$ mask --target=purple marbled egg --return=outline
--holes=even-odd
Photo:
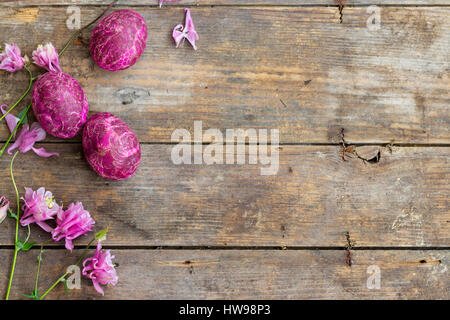
[[[132,10],[126,9],[122,9],[113,12],[102,18],[93,30],[90,40],[90,53],[95,63],[102,68],[111,71],[123,70],[135,64],[145,50],[148,34],[146,22],[140,14]]]
[[[38,121],[47,133],[56,137],[63,138],[71,138],[78,134],[86,121],[89,107],[84,91],[78,82],[68,74],[64,73],[54,73],[48,72],[39,77],[33,87],[32,94],[32,107],[35,115]]]
[[[137,136],[123,120],[116,116],[106,112],[96,114],[89,119],[84,127],[82,141],[84,154],[88,162],[97,173],[104,178],[114,180],[123,180],[129,178],[138,169],[141,158],[141,148]]]

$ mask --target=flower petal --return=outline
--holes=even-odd
[[[6,113],[5,119],[7,123],[7,125],[11,133],[12,133],[20,120],[19,118],[15,116],[10,113],[6,114],[7,110],[3,110],[5,109],[3,108],[8,106],[4,104],[0,106],[0,107],[2,114],[5,115]],[[15,132],[14,136],[14,138],[16,134]]]
[[[184,29],[183,25],[179,24],[173,30],[172,36],[176,44],[176,48],[178,48],[179,44],[180,44],[182,39],[184,39],[185,34],[183,33],[183,29]]]
[[[36,224],[40,226],[41,228],[47,232],[52,232],[53,230],[53,228],[52,228],[46,223],[42,221],[36,221]]]
[[[44,140],[46,136],[46,132],[38,122],[35,122],[31,125],[30,132],[33,132],[35,135],[36,141],[40,141]]]
[[[22,56],[21,58],[21,53],[20,48],[14,43],[10,43],[12,44],[5,44],[5,52],[0,54],[0,70],[4,70],[10,72],[14,72],[23,69],[23,68],[25,64],[25,60]]]
[[[35,64],[45,69],[50,72],[55,73],[62,72],[59,62],[59,57],[57,52],[55,48],[52,43],[48,43],[45,45],[39,45],[36,50],[33,51],[32,56],[34,64]]]
[[[9,201],[6,197],[2,196],[0,196],[0,223],[2,223],[5,218],[6,218],[9,207],[10,202]]]
[[[13,150],[20,147],[22,144],[23,138],[29,130],[29,128],[28,124],[24,124],[26,125],[23,125],[22,129],[18,136],[13,145],[8,148],[7,152],[11,155]]]
[[[99,284],[98,281],[94,280],[93,279],[93,283],[95,290],[103,296],[104,296],[104,292],[102,288]]]
[[[180,43],[181,43],[182,39],[186,38],[196,51],[197,49],[195,41],[199,39],[199,37],[195,29],[195,26],[191,16],[190,10],[187,8],[183,9],[186,13],[185,23],[184,27],[180,24],[178,25],[173,29],[172,36],[176,44],[177,49]]]
[[[55,156],[59,156],[59,153],[55,152],[51,153],[46,151],[43,147],[41,148],[35,148],[33,147],[31,148],[38,156],[46,158],[48,157]]]

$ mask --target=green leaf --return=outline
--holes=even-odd
[[[36,300],[41,300],[38,294],[35,293],[33,289],[33,293],[30,295],[25,294],[23,293],[22,295],[31,299]]]
[[[24,243],[21,249],[21,250],[26,251],[30,250],[36,243],[37,242],[28,242]]]
[[[18,118],[22,118],[23,115],[27,109],[28,108],[24,108],[18,115]],[[26,114],[22,122],[22,124],[26,124],[28,122],[28,118]]]
[[[63,279],[62,282],[64,283],[65,289],[68,295],[70,296],[70,290],[67,283],[67,279]]]
[[[17,219],[17,215],[13,213],[13,212],[8,209],[7,212],[7,216],[11,218]]]
[[[106,227],[108,228],[102,230],[97,233],[96,232],[95,238],[96,240],[100,240],[104,238],[109,230],[109,227]]]
[[[18,250],[27,251],[31,249],[36,243],[37,242],[27,242],[23,243],[19,238],[17,241],[17,248]]]

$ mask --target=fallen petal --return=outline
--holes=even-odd
[[[46,151],[43,147],[41,148],[35,148],[33,147],[31,148],[38,156],[47,158],[48,157],[55,156],[59,156],[59,153],[55,152],[51,153]]]
[[[11,133],[12,133],[20,120],[18,117],[16,117],[10,113],[8,113],[5,117],[5,119],[7,123],[7,125]],[[4,104],[0,106],[1,111],[3,114],[3,115],[8,111],[3,109],[5,108],[3,107],[8,107]],[[16,134],[17,133],[14,133],[14,139]]]

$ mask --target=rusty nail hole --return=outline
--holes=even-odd
[[[423,263],[421,264],[426,263],[427,263],[427,261],[423,259],[419,261],[421,262],[419,263]]]
[[[342,148],[341,153],[342,159],[344,162],[347,161],[345,157],[347,153],[348,154],[353,154],[354,152],[354,146],[348,146],[346,141],[345,140],[345,132],[344,134],[345,129],[343,128],[341,128],[340,135]]]
[[[191,261],[190,260],[187,260],[183,263],[187,265],[191,264]]]

